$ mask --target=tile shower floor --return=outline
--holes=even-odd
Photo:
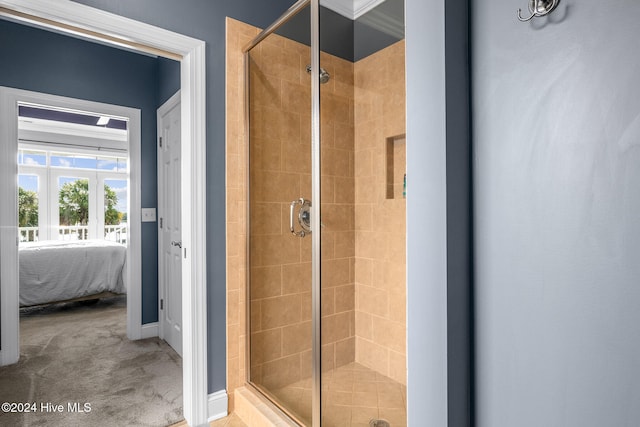
[[[357,363],[351,363],[333,370],[323,373],[322,406],[323,421],[321,426],[330,427],[356,426],[369,427],[371,419],[383,419],[389,422],[391,427],[407,426],[406,415],[406,386]],[[306,424],[310,426],[311,412],[311,379],[306,379],[272,391],[276,398]]]

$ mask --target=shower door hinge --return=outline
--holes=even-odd
[[[159,137],[159,147],[162,148],[162,137]]]
[[[162,230],[163,226],[163,218],[160,218],[159,223],[159,228],[161,228]]]
[[[163,299],[161,299],[160,302],[160,310],[163,310]]]

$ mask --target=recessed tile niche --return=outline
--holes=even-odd
[[[386,160],[386,199],[402,199],[406,197],[406,134],[397,136],[386,138],[386,150],[385,154]]]

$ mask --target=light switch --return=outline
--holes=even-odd
[[[142,222],[156,222],[156,208],[142,208]]]

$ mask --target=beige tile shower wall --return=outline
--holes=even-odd
[[[258,29],[227,17],[226,24],[226,221],[227,321],[227,389],[229,401],[229,413],[234,409],[234,390],[244,384],[245,372],[246,313],[245,309],[246,269],[246,208],[247,204],[246,155],[247,149],[244,122],[245,113],[243,59],[242,48],[259,33]]]
[[[301,197],[311,200],[310,79],[305,67],[310,61],[309,47],[272,34],[252,51],[251,148],[251,313],[251,379],[269,389],[275,389],[311,376],[311,237],[298,238],[291,235],[288,222],[291,201]],[[354,267],[354,228],[353,67],[351,63],[323,54],[321,58],[322,66],[333,76],[329,84],[323,85],[321,95],[323,217],[322,254],[322,367],[327,370],[353,361],[355,356]]]
[[[311,198],[310,128],[309,79],[305,69],[309,56],[309,48],[281,37],[269,37],[252,55],[259,71],[252,77],[259,83],[252,87],[255,104],[252,108],[252,222],[252,292],[253,374],[256,381],[268,387],[276,387],[311,376],[311,298],[310,289],[311,267],[311,238],[294,238],[288,231],[289,202],[298,197]],[[322,54],[322,66],[332,74],[330,82],[322,87],[323,191],[323,308],[323,365],[326,370],[355,360],[355,256],[353,63]],[[246,216],[247,197],[246,166],[247,151],[244,126],[244,84],[242,47],[258,33],[258,29],[228,18],[227,25],[227,290],[228,391],[230,396],[245,380],[245,360]]]
[[[294,237],[289,230],[289,211],[291,202],[301,197],[311,199],[311,180],[310,121],[311,98],[310,81],[305,68],[310,59],[310,48],[272,33],[250,52],[250,135],[250,202],[251,312],[250,327],[251,333],[250,360],[252,381],[272,391],[311,375],[311,238]]]
[[[387,139],[405,135],[405,43],[401,41],[356,63],[354,75],[355,83],[355,261],[356,310],[355,314],[356,334],[356,361],[406,385],[406,216],[405,201],[398,191],[393,191],[397,198],[387,199],[387,166],[386,155]],[[397,171],[407,163],[394,159],[393,180],[398,181],[405,171]],[[405,147],[398,147],[395,153],[403,153]],[[409,180],[407,184],[409,198],[412,184]],[[398,144],[404,144],[404,139],[398,138]]]
[[[354,118],[353,63],[325,53],[321,51],[320,60],[321,66],[331,75],[328,82],[320,86],[321,121],[321,156],[322,240],[321,244],[322,304],[322,367],[324,372],[355,361],[355,252],[354,133]]]

